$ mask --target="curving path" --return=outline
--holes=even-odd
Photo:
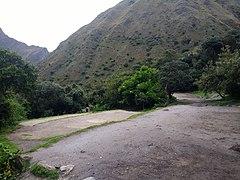
[[[79,180],[89,177],[93,177],[98,180],[102,179],[111,180],[136,180],[140,179],[187,180],[239,180],[240,174],[240,153],[229,149],[233,146],[240,143],[240,108],[234,107],[202,106],[201,104],[198,106],[188,105],[174,106],[153,112],[129,121],[115,124],[90,130],[84,133],[78,134],[65,139],[55,144],[51,147],[47,149],[40,149],[30,155],[33,156],[32,163],[42,160],[46,160],[50,165],[57,166],[71,164],[75,166],[68,179]],[[195,100],[187,99],[196,103],[200,103],[199,99]],[[189,96],[185,98],[193,98]],[[24,179],[30,178],[30,176]]]

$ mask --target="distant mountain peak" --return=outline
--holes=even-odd
[[[22,58],[28,61],[33,64],[37,64],[38,63],[44,59],[49,55],[47,48],[40,47],[32,45],[33,46],[28,46],[28,45],[24,43],[11,38],[5,34],[1,28],[0,29],[0,48],[4,48],[15,52],[21,56],[22,56]]]

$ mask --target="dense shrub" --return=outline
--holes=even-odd
[[[11,151],[9,147],[4,145],[0,143],[0,179],[5,180],[11,179],[15,179],[16,174],[20,171],[19,170],[17,166],[16,157],[16,156],[18,152],[15,152]]]
[[[31,113],[31,117],[42,117],[58,115],[70,113],[75,113],[79,111],[87,105],[86,101],[87,101],[83,91],[80,86],[76,85],[70,85],[65,88],[61,86],[58,84],[51,82],[43,82],[38,84],[36,90],[35,90],[33,98],[30,100],[32,109]]]
[[[160,85],[159,78],[158,70],[154,68],[150,68],[146,66],[142,66],[140,70],[137,71],[131,76],[122,83],[118,90],[120,93],[122,97],[122,102],[125,106],[136,107],[143,108],[141,109],[153,107],[154,105],[159,103],[164,104],[166,101],[166,96],[165,92],[161,89]]]
[[[19,101],[14,94],[10,93],[8,95],[0,97],[0,130],[7,127],[15,126],[18,122],[27,118],[27,114],[26,107],[24,107],[24,105],[20,103],[20,99]]]
[[[10,52],[6,50],[0,49],[0,107],[0,129],[11,126],[16,125],[18,121],[22,120],[26,118],[27,108],[26,110],[27,101],[25,100],[30,98],[34,89],[37,77],[36,69],[21,58],[21,57],[14,53]]]
[[[227,48],[222,51],[224,52],[220,54],[220,58],[216,61],[216,65],[211,65],[207,68],[205,70],[200,79],[197,83],[199,86],[199,88],[206,92],[210,92],[214,91],[218,93],[221,97],[223,94],[227,94],[232,96],[236,98],[240,98],[240,51],[236,51],[233,53],[231,53],[229,48]]]

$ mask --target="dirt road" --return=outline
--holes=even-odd
[[[175,106],[156,111],[129,121],[98,128],[65,139],[55,144],[51,147],[47,149],[40,149],[30,155],[33,156],[32,162],[36,162],[42,160],[46,160],[50,165],[57,166],[71,164],[75,166],[68,179],[80,180],[89,177],[94,177],[95,179],[126,180],[144,179],[181,180],[240,180],[240,153],[229,149],[240,142],[240,108],[236,107],[203,106],[199,105],[193,105]]]
[[[12,140],[23,152],[29,150],[35,146],[42,143],[41,139],[43,138],[56,137],[54,136],[64,135],[75,132],[81,129],[87,128],[92,126],[115,121],[120,121],[125,120],[131,116],[139,113],[137,112],[133,112],[121,110],[111,110],[113,111],[108,111],[96,113],[91,114],[91,113],[82,114],[68,115],[59,116],[27,121],[21,123],[22,127],[16,130],[12,134],[8,134],[8,138]]]

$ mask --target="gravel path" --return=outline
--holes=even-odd
[[[87,132],[75,135],[58,142],[48,149],[40,149],[30,155],[33,156],[32,163],[42,160],[46,160],[50,165],[57,166],[71,164],[75,166],[68,179],[81,180],[88,177],[95,177],[96,179],[117,180],[153,179],[174,180],[239,180],[240,174],[240,153],[229,149],[240,142],[240,108],[234,107],[201,106],[200,104],[197,106],[189,105],[179,106],[175,106],[156,111],[129,121],[115,124],[90,130]]]

